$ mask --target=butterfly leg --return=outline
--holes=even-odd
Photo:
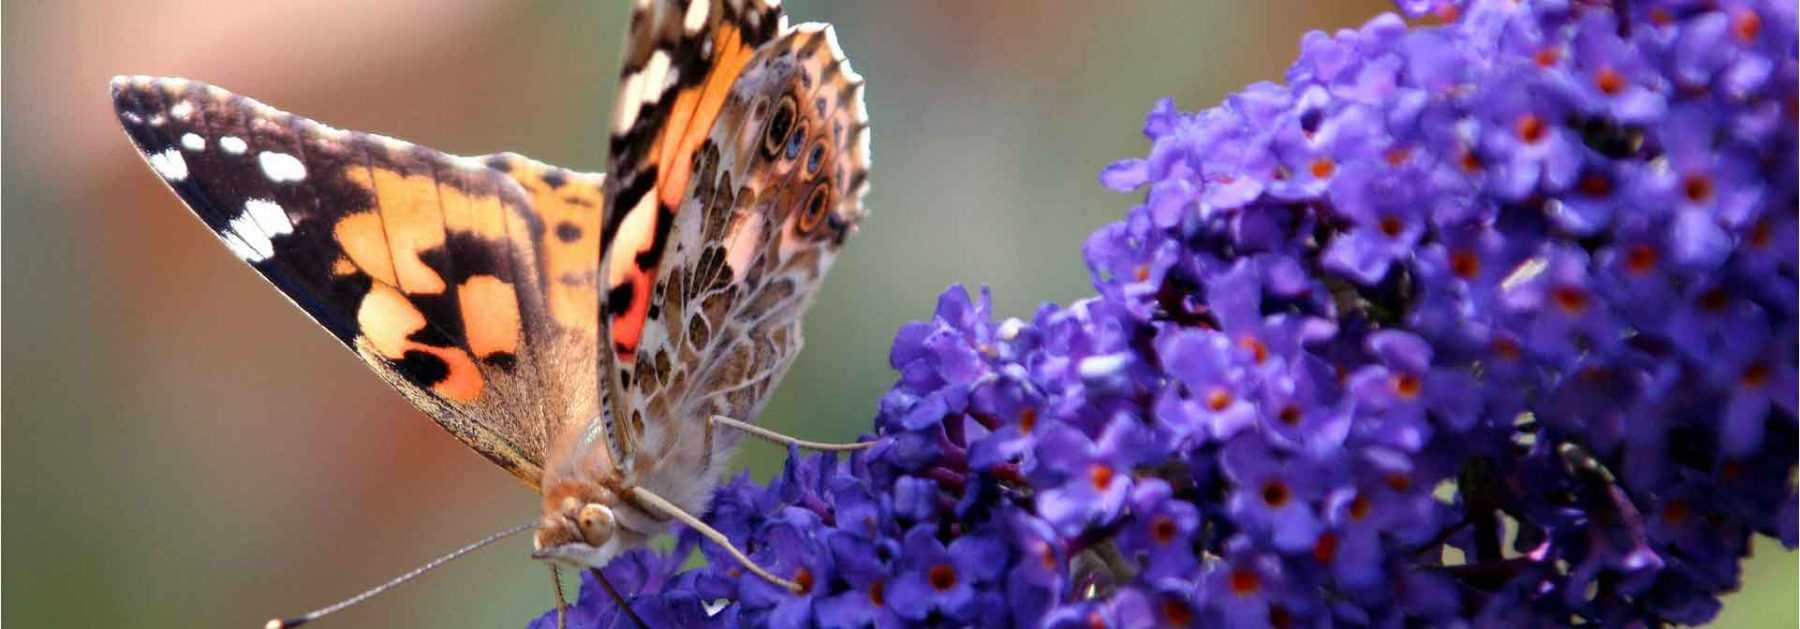
[[[552,577],[556,603],[557,623],[558,629],[567,629],[566,620],[567,604],[562,585],[559,569],[555,563],[548,563]]]
[[[647,624],[639,617],[620,593],[613,586],[600,569],[596,568],[589,568],[590,572],[618,607],[639,629],[649,629]]]
[[[797,593],[802,590],[797,583],[778,577],[751,559],[731,542],[724,534],[688,512],[651,491],[642,487],[631,487],[630,494],[638,504],[675,519],[695,530],[708,540],[720,546],[748,570],[772,584]]]
[[[876,441],[865,441],[849,443],[827,443],[798,439],[746,422],[720,415],[712,415],[708,421],[709,439],[710,443],[710,430],[716,425],[730,427],[778,445],[790,445],[805,449],[820,451],[855,451],[873,446]]]

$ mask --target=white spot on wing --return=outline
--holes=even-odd
[[[304,180],[307,174],[305,167],[298,159],[291,155],[279,152],[263,151],[258,156],[259,163],[266,177],[274,183],[293,182]]]
[[[644,80],[643,86],[646,90],[651,86],[666,86],[671,63],[670,58],[666,51],[658,49],[654,52],[642,73]],[[641,94],[641,102],[645,104],[655,103],[661,96],[660,90],[658,93],[650,93],[646,92]]]
[[[169,148],[163,151],[149,156],[148,161],[161,177],[169,181],[181,181],[186,179],[189,173],[187,165],[179,152],[173,148]]]
[[[691,0],[685,12],[683,26],[685,32],[691,35],[697,33],[706,23],[712,0]]]
[[[263,232],[257,225],[251,214],[247,211],[230,221],[229,228],[240,240],[239,246],[233,246],[232,239],[226,238],[227,246],[243,260],[254,263],[266,260],[273,256],[273,245],[269,235]]]
[[[184,100],[174,105],[170,110],[170,115],[177,119],[186,120],[191,114],[193,110],[193,104],[189,101]]]
[[[235,136],[226,135],[219,140],[220,147],[228,153],[235,155],[242,155],[247,149],[247,143],[243,140]]]
[[[202,151],[205,147],[205,139],[197,134],[190,132],[183,134],[181,140],[182,146],[191,151]]]
[[[283,208],[275,201],[264,199],[252,198],[245,202],[244,215],[249,217],[260,228],[261,232],[269,236],[284,235],[292,233],[293,229]]]
[[[221,233],[220,237],[231,251],[243,260],[253,263],[264,261],[274,256],[272,237],[292,233],[293,228],[281,206],[272,200],[252,198],[245,202],[244,211],[228,223],[229,233]]]
[[[663,90],[658,88],[664,85],[669,75],[670,59],[666,52],[659,49],[653,53],[644,68],[624,79],[621,85],[619,101],[615,113],[615,133],[623,133],[630,130],[634,123],[641,107],[645,104],[654,103],[662,96]]]
[[[219,238],[230,251],[239,258],[249,262],[260,262],[268,257],[248,245],[245,240],[230,233],[218,233]]]

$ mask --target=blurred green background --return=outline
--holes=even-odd
[[[465,155],[510,149],[568,167],[599,169],[625,14],[624,3],[434,1],[122,2],[4,3],[4,298],[10,308],[4,320],[4,620],[17,626],[250,626],[337,599],[535,513],[538,498],[442,433],[215,242],[136,157],[110,111],[106,80],[119,72],[200,78],[339,127],[377,131]],[[792,0],[793,19],[833,22],[855,68],[867,78],[875,160],[869,218],[838,264],[807,322],[808,348],[761,420],[781,431],[821,439],[846,439],[868,428],[875,401],[892,380],[885,351],[898,324],[929,315],[936,295],[949,283],[990,284],[1000,315],[1026,316],[1041,301],[1066,302],[1092,292],[1078,250],[1088,231],[1123,214],[1132,199],[1100,189],[1095,172],[1112,159],[1143,153],[1140,120],[1155,98],[1173,95],[1183,109],[1198,109],[1255,80],[1278,80],[1305,30],[1351,27],[1389,7],[1381,2],[850,3]],[[548,576],[517,537],[341,616],[336,626],[519,626],[552,603]],[[1795,626],[1795,556],[1763,543],[1744,593],[1728,598],[1722,626]],[[748,442],[738,458],[762,479],[779,468],[780,451]]]

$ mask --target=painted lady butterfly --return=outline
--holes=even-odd
[[[340,131],[205,84],[178,79],[119,77],[111,89],[124,128],[152,167],[222,241],[452,435],[544,494],[534,556],[593,568],[706,507],[736,434],[711,428],[754,418],[801,348],[800,320],[835,255],[862,216],[869,160],[863,81],[846,62],[829,25],[790,25],[775,0],[639,0],[634,8],[611,128],[608,175],[574,172],[509,153],[461,158],[380,135]]]

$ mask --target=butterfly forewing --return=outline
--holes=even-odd
[[[569,417],[591,417],[598,398],[592,379],[597,334],[595,272],[600,254],[604,178],[550,167],[515,155],[465,159],[378,135],[340,131],[204,84],[179,79],[116,79],[113,94],[121,123],[150,164],[234,254],[248,263],[453,435],[535,487],[553,437]]]

